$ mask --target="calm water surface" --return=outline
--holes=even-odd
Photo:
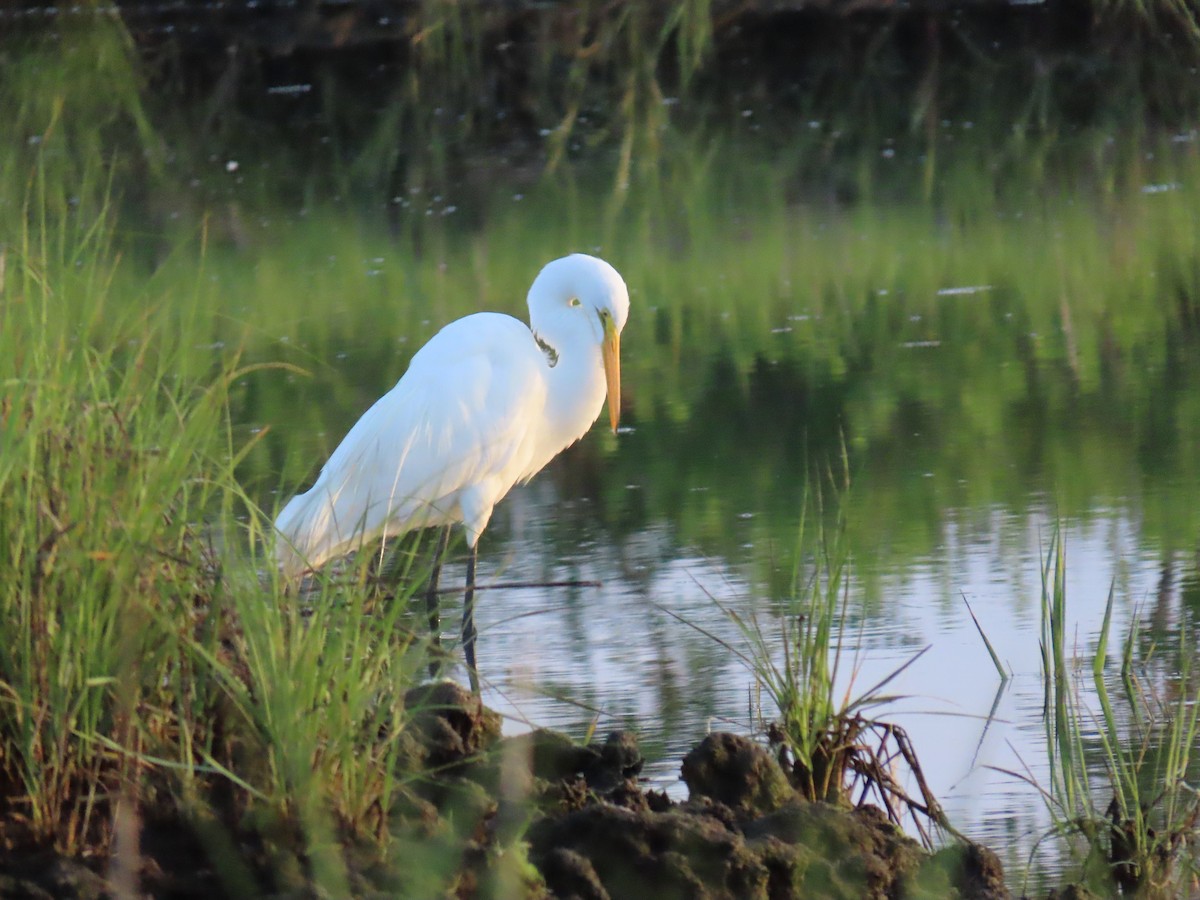
[[[848,692],[865,691],[926,649],[888,688],[901,697],[875,714],[908,730],[931,786],[959,830],[996,847],[1021,871],[1050,821],[1037,790],[1007,769],[1048,784],[1039,642],[1041,569],[1056,529],[1065,543],[1071,639],[1084,664],[1091,660],[1110,587],[1115,595],[1111,668],[1131,627],[1166,646],[1200,614],[1197,550],[1200,533],[1200,345],[1177,316],[1175,290],[1155,283],[1176,250],[1169,224],[1195,225],[1193,182],[1174,182],[1166,223],[1158,221],[1160,192],[1131,189],[1120,204],[1069,196],[1027,225],[1001,211],[953,230],[923,211],[813,209],[784,204],[756,219],[719,207],[686,228],[709,233],[681,248],[645,231],[596,242],[511,233],[522,214],[516,201],[471,238],[474,255],[457,256],[453,234],[436,251],[410,260],[377,234],[378,251],[360,251],[348,265],[362,281],[336,289],[320,280],[348,251],[290,261],[317,274],[301,311],[281,317],[261,354],[299,361],[314,377],[267,372],[249,379],[239,415],[246,428],[272,427],[258,470],[268,508],[307,481],[356,417],[398,377],[412,351],[446,320],[479,308],[520,309],[525,286],[543,260],[571,249],[600,250],[627,275],[634,305],[624,342],[627,405],[617,438],[599,427],[501,505],[481,545],[481,582],[595,580],[601,587],[516,589],[481,593],[477,611],[485,702],[507,714],[509,733],[544,725],[576,735],[628,726],[640,734],[650,780],[681,797],[680,757],[710,729],[757,733],[774,712],[734,649],[750,650],[727,609],[756,620],[768,636],[781,636],[796,569],[810,558],[796,547],[806,482],[846,450],[852,485],[845,502],[853,566],[841,683]],[[515,249],[506,276],[472,289],[455,275]],[[968,601],[1012,677],[1003,685],[968,612]],[[1060,850],[1047,841],[1035,852],[1035,868],[1054,871]],[[444,622],[451,638],[459,610],[448,599]],[[444,585],[463,577],[458,561],[444,573]],[[589,234],[586,212],[567,229]],[[316,325],[324,316],[338,333],[332,338]],[[430,289],[420,272],[445,273]]]
[[[876,714],[907,728],[928,778],[957,828],[995,846],[1026,854],[1049,824],[1037,791],[1019,778],[992,768],[1026,771],[1048,786],[1040,665],[1040,571],[1051,536],[1060,524],[1067,551],[1073,639],[1087,660],[1094,647],[1109,589],[1115,582],[1114,634],[1125,635],[1133,623],[1159,628],[1193,611],[1182,607],[1196,592],[1194,552],[1173,557],[1145,539],[1138,516],[1126,509],[1098,508],[1084,519],[1058,516],[1047,498],[1031,491],[1025,510],[945,508],[941,538],[931,552],[880,562],[867,548],[857,553],[850,628],[843,641],[854,654],[841,679],[846,690],[864,690],[890,675],[923,648],[929,649],[888,688],[903,697]],[[767,634],[782,630],[755,569],[777,564],[774,550],[747,533],[737,555],[718,559],[680,541],[669,518],[618,538],[579,522],[579,547],[548,557],[548,533],[561,526],[564,505],[586,510],[587,504],[563,494],[552,472],[512,496],[487,543],[486,577],[502,580],[598,579],[600,588],[514,590],[483,597],[478,607],[488,703],[510,715],[510,732],[541,724],[580,735],[589,728],[635,727],[652,761],[645,775],[677,796],[687,796],[679,780],[679,759],[709,729],[752,732],[773,713],[746,666],[712,637],[744,650],[747,641],[717,603],[756,616]],[[965,607],[968,599],[1013,679],[1002,684]],[[870,610],[862,609],[863,579],[872,580],[879,597]],[[741,532],[758,511],[749,507],[727,527]],[[869,498],[857,498],[852,515],[871,515]],[[1053,869],[1055,848],[1042,847],[1044,861]]]

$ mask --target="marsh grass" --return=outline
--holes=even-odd
[[[1192,671],[1194,652],[1185,629],[1180,629],[1179,644],[1172,664],[1176,674],[1159,685],[1138,673],[1148,671],[1149,659],[1135,659],[1136,626],[1126,638],[1120,672],[1122,708],[1114,705],[1105,674],[1113,598],[1111,590],[1090,667],[1098,711],[1085,704],[1079,676],[1087,661],[1076,657],[1069,633],[1066,592],[1066,553],[1057,532],[1052,538],[1042,569],[1042,654],[1045,701],[1044,719],[1050,783],[1039,789],[1053,820],[1053,833],[1064,839],[1076,856],[1082,880],[1094,890],[1154,898],[1182,896],[1199,873],[1194,834],[1200,814],[1200,799],[1189,781],[1193,750],[1200,733],[1200,701]]]
[[[0,649],[6,693],[3,758],[11,812],[33,841],[51,840],[70,853],[100,840],[119,782],[131,777],[131,758],[156,754],[175,727],[174,702],[188,706],[196,697],[172,694],[172,703],[149,702],[147,687],[165,681],[179,688],[178,649],[193,616],[194,597],[206,594],[214,576],[214,561],[197,528],[212,487],[196,475],[200,448],[221,423],[224,403],[220,384],[207,391],[172,379],[172,355],[156,344],[153,317],[131,308],[107,309],[104,299],[111,272],[103,212],[77,235],[32,226],[8,248],[0,336],[4,390],[0,476],[0,533],[4,533],[0,608],[14,638]]]
[[[324,109],[336,133],[339,155],[350,164],[330,166],[336,183],[341,190],[415,188],[445,190],[463,176],[463,164],[492,167],[484,151],[515,138],[514,151],[519,158],[532,130],[539,136],[538,165],[552,172],[599,147],[613,149],[612,190],[619,196],[627,190],[634,167],[649,168],[659,161],[658,138],[667,121],[663,82],[686,85],[705,60],[712,46],[712,9],[706,0],[651,4],[621,1],[614,3],[585,2],[567,7],[535,6],[522,8],[425,2],[416,5],[394,52],[403,64],[388,68],[381,115],[373,97],[367,114],[357,85],[344,85],[332,76],[321,87],[329,99]]]
[[[1184,0],[1096,0],[1094,6],[1097,18],[1126,18],[1145,23],[1150,32],[1157,35],[1176,34],[1181,36],[1185,44],[1192,46],[1200,45],[1200,22],[1195,5]]]
[[[909,816],[928,847],[933,845],[926,824],[949,828],[949,824],[925,781],[916,753],[902,727],[867,712],[886,708],[900,698],[887,692],[888,685],[924,653],[923,649],[877,683],[864,688],[857,687],[857,667],[847,674],[845,657],[854,639],[849,622],[850,559],[845,533],[845,498],[849,490],[848,461],[842,456],[843,483],[833,488],[837,511],[831,523],[824,522],[824,503],[818,490],[814,505],[818,525],[811,572],[804,574],[797,568],[794,618],[783,627],[781,660],[777,663],[773,645],[756,623],[734,616],[744,636],[751,641],[754,673],[780,714],[768,734],[780,746],[781,760],[802,797],[834,803],[863,803],[874,797],[896,824]],[[799,542],[804,545],[809,503],[806,499],[799,532]],[[911,796],[903,784],[907,779],[915,782],[919,796]]]
[[[242,566],[242,583],[233,588],[230,602],[238,632],[229,638],[228,657],[208,660],[242,726],[241,743],[228,775],[261,801],[254,815],[258,828],[269,834],[281,830],[280,850],[307,860],[307,877],[336,895],[350,892],[344,843],[366,842],[382,848],[389,843],[394,807],[412,773],[404,694],[419,678],[423,654],[416,651],[404,596],[382,605],[364,581],[329,583],[302,599],[288,595],[283,585],[273,585],[265,599],[253,566]]]
[[[0,312],[0,606],[6,637],[0,644],[0,833],[8,847],[112,856],[114,882],[136,884],[141,823],[188,823],[216,862],[224,887],[239,897],[253,894],[258,876],[348,896],[347,846],[382,860],[392,840],[394,811],[415,778],[404,693],[418,680],[426,645],[415,639],[405,590],[382,603],[366,577],[325,584],[301,602],[276,578],[271,560],[258,558],[269,523],[234,474],[256,436],[237,444],[229,419],[229,387],[247,375],[236,354],[207,368],[194,364],[187,298],[146,293],[140,303],[111,293],[120,255],[114,252],[110,206],[78,210],[67,227],[37,214],[45,181],[36,181],[20,239],[4,246]],[[249,860],[229,851],[237,835],[253,835],[262,850]]]
[[[797,564],[792,607],[781,621],[781,633],[764,630],[760,619],[717,603],[741,634],[742,644],[736,646],[682,619],[728,649],[752,672],[758,687],[770,700],[778,717],[762,726],[794,788],[805,799],[845,806],[877,801],[897,826],[909,819],[928,848],[934,846],[929,824],[957,836],[927,784],[916,751],[902,727],[870,713],[894,704],[900,697],[887,693],[888,685],[926,651],[921,650],[874,685],[859,689],[857,668],[849,658],[855,637],[849,617],[851,562],[845,535],[845,501],[849,488],[847,461],[843,454],[839,479],[827,472],[836,510],[830,514],[820,489],[804,498],[798,535],[799,559],[812,559],[808,570]],[[809,539],[810,515],[815,523],[815,539]]]

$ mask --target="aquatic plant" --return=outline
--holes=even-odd
[[[709,634],[752,671],[757,686],[773,706],[759,726],[773,746],[793,788],[805,799],[841,805],[860,805],[873,798],[897,825],[909,818],[927,846],[932,846],[929,823],[957,835],[926,783],[916,752],[903,727],[868,712],[889,707],[899,698],[886,692],[887,686],[924,653],[922,649],[880,681],[862,690],[856,686],[857,669],[845,670],[854,634],[849,622],[850,558],[845,533],[846,499],[849,489],[848,462],[843,451],[840,480],[834,480],[831,468],[826,474],[835,496],[834,512],[828,513],[820,488],[804,498],[798,534],[799,549],[792,604],[782,617],[780,633],[764,629],[760,619],[720,604],[725,615],[735,622],[745,644],[740,647]],[[807,541],[810,513],[816,523],[813,547]],[[904,787],[909,775],[917,786],[918,797]],[[804,559],[812,559],[806,571]]]
[[[1123,687],[1124,714],[1112,703],[1105,675],[1113,599],[1111,590],[1090,667],[1099,712],[1085,705],[1079,680],[1087,662],[1069,645],[1066,588],[1066,554],[1059,533],[1053,534],[1042,569],[1042,657],[1045,704],[1044,717],[1050,784],[1038,787],[1053,820],[1052,831],[1075,852],[1082,880],[1094,890],[1151,898],[1180,896],[1200,873],[1193,833],[1200,816],[1200,798],[1190,783],[1193,749],[1200,734],[1200,695],[1192,671],[1193,648],[1186,629],[1180,629],[1178,651],[1171,668],[1177,673],[1159,685],[1140,675],[1151,659],[1135,657],[1137,626],[1132,627],[1122,650],[1120,676]]]

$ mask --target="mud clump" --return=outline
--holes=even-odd
[[[66,897],[75,900],[107,900],[111,895],[108,882],[80,861],[46,855],[28,858],[10,866],[5,866],[6,871],[0,872],[0,897],[16,900],[53,900]]]
[[[411,716],[411,727],[417,739],[423,764],[430,768],[456,767],[493,744],[500,735],[501,721],[500,715],[483,706],[481,698],[451,681],[440,681],[414,688],[405,694],[405,705]]]
[[[774,757],[763,747],[743,737],[729,733],[714,733],[709,735],[683,759],[681,774],[693,797],[706,797],[730,807],[736,814],[743,817],[773,812],[795,797],[795,793]]]
[[[531,860],[542,872],[549,889],[558,896],[570,896],[571,882],[578,879],[601,886],[608,897],[693,897],[738,898],[765,897],[769,872],[740,836],[730,831],[719,821],[710,817],[668,812],[636,811],[601,802],[559,817],[543,819],[530,830]],[[560,881],[552,877],[564,869],[568,879]]]
[[[691,796],[682,804],[654,794],[635,805],[618,789],[607,799],[592,791],[590,802],[574,810],[544,815],[529,828],[530,858],[553,896],[587,898],[687,898],[787,900],[791,898],[844,898],[848,900],[903,898],[1002,900],[1009,897],[998,860],[989,850],[973,845],[954,846],[931,855],[872,807],[850,810],[804,801],[792,790],[776,760],[767,750],[742,736],[713,733],[683,761],[683,774]]]

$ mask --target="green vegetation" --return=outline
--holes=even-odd
[[[1045,738],[1050,782],[1043,788],[1027,770],[1007,773],[1028,781],[1042,793],[1053,827],[1042,839],[1057,838],[1072,862],[1062,876],[1100,895],[1171,899],[1186,894],[1200,873],[1194,830],[1200,818],[1193,753],[1200,730],[1200,692],[1193,674],[1193,631],[1180,628],[1172,656],[1163,662],[1156,646],[1140,655],[1135,625],[1121,653],[1122,706],[1115,706],[1110,696],[1107,663],[1113,600],[1111,592],[1090,665],[1097,710],[1087,707],[1081,682],[1088,658],[1071,645],[1066,596],[1066,554],[1059,535],[1053,535],[1042,572],[1041,643]],[[765,634],[759,622],[726,608],[740,629],[746,647],[725,647],[753,670],[757,683],[771,701],[770,724],[760,723],[778,750],[793,787],[807,799],[845,805],[876,799],[896,823],[907,814],[928,842],[923,824],[932,823],[954,837],[966,840],[947,819],[927,786],[916,754],[902,728],[865,714],[868,709],[886,709],[897,699],[882,692],[905,666],[865,690],[838,676],[856,639],[847,617],[849,584],[844,546],[844,503],[838,503],[833,534],[821,529],[811,553],[813,572],[797,585],[798,615],[779,635]],[[904,783],[916,784],[919,797],[905,792]]]
[[[1051,539],[1042,574],[1042,644],[1046,745],[1050,766],[1050,783],[1042,792],[1053,821],[1053,831],[1073,854],[1081,883],[1103,895],[1120,893],[1145,898],[1169,898],[1184,895],[1200,872],[1193,834],[1200,812],[1200,800],[1190,782],[1194,775],[1193,749],[1200,734],[1200,694],[1191,670],[1194,650],[1188,631],[1180,630],[1178,646],[1164,673],[1155,674],[1155,650],[1142,659],[1135,654],[1136,634],[1127,635],[1120,670],[1123,706],[1113,706],[1106,677],[1107,647],[1111,620],[1112,594],[1090,663],[1098,711],[1087,706],[1080,683],[1085,667],[1070,642],[1066,595],[1066,554],[1058,534]]]
[[[515,313],[538,264],[563,252],[599,247],[635,287],[635,324],[625,338],[629,434],[589,436],[569,474],[593,503],[548,525],[548,558],[578,547],[585,523],[616,543],[666,521],[675,545],[733,562],[747,561],[744,544],[773,548],[746,563],[781,627],[732,609],[779,720],[792,783],[810,798],[838,800],[869,786],[893,812],[907,801],[880,761],[916,765],[901,732],[863,714],[888,700],[885,681],[842,701],[833,693],[846,637],[885,606],[879,578],[935,551],[953,514],[964,529],[985,528],[992,510],[1029,517],[1029,495],[1052,497],[1057,516],[1085,521],[1136,496],[1145,541],[1167,555],[1200,539],[1200,393],[1200,176],[1193,97],[1166,91],[1156,104],[1130,104],[1196,50],[1184,40],[1146,63],[1104,58],[1095,107],[1066,124],[1080,61],[1066,54],[1045,70],[995,62],[960,92],[965,63],[946,57],[896,75],[902,48],[887,43],[852,82],[830,61],[795,102],[736,74],[737,45],[709,3],[682,2],[650,26],[643,4],[600,5],[534,44],[534,83],[514,106],[544,138],[530,150],[518,128],[484,118],[494,99],[477,91],[490,61],[470,36],[497,25],[481,7],[427,4],[409,49],[420,61],[378,95],[324,73],[320,141],[297,141],[294,121],[248,130],[237,105],[147,88],[164,74],[145,65],[118,22],[7,47],[0,59],[0,111],[14,136],[0,154],[0,611],[0,830],[11,847],[130,853],[127,822],[182,815],[214,858],[237,859],[228,843],[253,834],[256,850],[218,874],[228,892],[245,896],[267,871],[280,889],[308,883],[340,896],[358,877],[347,853],[403,869],[407,860],[430,897],[453,887],[473,807],[426,833],[394,813],[415,805],[410,689],[423,674],[426,648],[403,596],[383,604],[356,571],[301,600],[283,594],[262,554],[269,518],[440,323],[482,307]],[[1093,884],[1156,888],[1192,873],[1180,838],[1197,815],[1185,778],[1197,729],[1187,628],[1152,688],[1131,662],[1145,635],[1129,635],[1117,709],[1097,668],[1098,717],[1085,710],[1073,685],[1058,545],[1043,573],[1050,801],[1060,833],[1082,837],[1082,864]],[[841,459],[856,488],[805,521],[793,543],[809,460]],[[1190,8],[1167,1],[1105,3],[1099,19],[1139,16],[1141,49],[1156,28],[1195,30]],[[530,876],[518,827],[504,846],[513,879]],[[860,596],[849,602],[850,558],[870,551]],[[880,752],[865,762],[847,749],[874,737]],[[921,797],[924,817],[945,825],[931,796]]]
[[[385,817],[401,787],[396,762],[405,728],[404,690],[413,683],[403,601],[366,616],[364,588],[348,585],[303,607],[257,577],[252,552],[262,537],[258,514],[239,488],[233,473],[247,447],[232,443],[226,388],[246,372],[230,367],[197,379],[186,360],[196,329],[170,298],[145,292],[138,303],[115,295],[110,209],[79,210],[70,224],[40,222],[33,202],[24,235],[5,249],[0,328],[0,448],[1,612],[11,637],[0,650],[0,766],[5,787],[3,833],[9,847],[53,847],[63,853],[134,852],[122,820],[189,818],[213,841],[230,840],[225,829],[244,814],[277,839],[276,852],[307,861],[312,879],[336,894],[346,878],[338,841],[387,836]],[[233,856],[223,877],[231,891],[249,878]],[[46,180],[36,177],[33,196],[39,198]]]
[[[810,508],[806,497],[799,538],[802,559],[811,556],[811,572],[797,566],[794,607],[783,621],[782,635],[765,632],[757,618],[748,619],[731,608],[724,611],[735,621],[748,648],[727,647],[750,668],[778,718],[765,728],[772,743],[779,745],[780,756],[793,788],[806,800],[848,806],[876,800],[898,826],[908,816],[929,847],[933,844],[926,826],[930,824],[956,834],[925,782],[917,757],[902,726],[871,716],[871,710],[886,710],[897,698],[885,692],[890,682],[926,651],[920,651],[874,686],[859,687],[856,661],[848,658],[853,637],[849,627],[850,560],[846,542],[845,501],[850,489],[845,473],[838,484],[830,478],[835,508],[828,523],[820,489],[814,501],[817,535],[811,547],[805,530]],[[904,785],[914,781],[919,798],[911,796]]]
[[[112,274],[106,251],[106,230],[102,221],[66,235],[30,230],[20,243],[6,247],[2,318],[3,385],[0,530],[5,536],[0,606],[14,638],[3,647],[5,775],[18,785],[30,841],[53,840],[64,849],[78,851],[94,840],[123,779],[133,778],[141,755],[159,755],[165,735],[182,729],[200,753],[207,743],[195,720],[208,698],[195,696],[187,676],[194,661],[179,650],[194,621],[194,597],[208,595],[216,564],[200,530],[219,476],[198,465],[224,418],[223,383],[207,388],[177,379],[175,354],[157,339],[163,331],[160,315],[105,303]],[[166,683],[170,689],[146,696],[146,686]],[[145,702],[145,717],[134,713]]]

